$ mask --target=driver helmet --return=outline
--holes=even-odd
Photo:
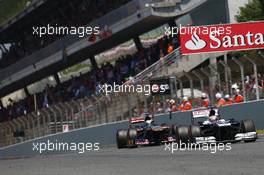
[[[209,113],[209,118],[211,116],[215,116],[216,114],[215,110],[211,109]]]

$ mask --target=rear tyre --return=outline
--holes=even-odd
[[[123,129],[119,129],[121,130],[118,130],[116,134],[116,138],[117,148],[119,149],[126,148],[127,146],[128,141],[127,134],[128,136],[128,131]]]
[[[178,138],[178,142],[180,141],[184,143],[188,143],[190,139],[190,127],[188,126],[179,126],[178,128],[177,126],[176,138]]]

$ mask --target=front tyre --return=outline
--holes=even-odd
[[[135,129],[128,129],[127,134],[127,140],[128,138],[127,143],[128,147],[133,148],[131,147],[136,147],[136,142],[137,134],[137,130]]]
[[[242,133],[255,132],[256,131],[255,126],[253,120],[249,119],[245,119],[247,120],[242,120],[241,125],[241,131]]]
[[[241,123],[241,129],[240,127],[241,133],[243,133],[256,132],[255,126],[253,120],[249,119],[245,119],[247,120],[242,120]],[[257,137],[252,139],[246,140],[243,141],[245,142],[255,142],[257,138]]]
[[[190,132],[192,140],[193,139],[196,137],[201,137],[201,131],[200,127],[195,125],[191,125],[190,128]]]
[[[188,126],[178,126],[177,129],[176,134],[176,138],[178,138],[178,142],[180,141],[184,143],[188,143],[190,139],[190,127]]]

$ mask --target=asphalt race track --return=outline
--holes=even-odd
[[[134,175],[138,174],[147,175],[217,175],[264,175],[264,137],[261,137],[257,142],[244,144],[245,143],[232,144],[232,151],[222,151],[214,154],[209,151],[176,151],[172,154],[167,150],[165,152],[165,146],[148,147],[133,149],[126,149],[118,150],[114,147],[106,148],[102,148],[97,152],[88,152],[83,154],[73,153],[57,155],[44,155],[29,158],[7,159],[0,160],[0,174],[3,175],[85,175]]]

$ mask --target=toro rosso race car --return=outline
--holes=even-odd
[[[171,131],[170,127],[166,124],[156,125],[151,117],[148,116],[144,117],[139,117],[131,118],[129,122],[130,122],[130,125],[128,129],[119,129],[116,134],[116,140],[118,149],[123,148],[128,148],[140,146],[153,145],[159,145],[163,143],[172,142],[174,141],[174,138],[170,135]]]
[[[255,126],[253,121],[249,119],[240,121],[236,121],[235,119],[224,119],[220,117],[218,108],[212,109],[204,109],[200,110],[192,111],[192,126],[178,126],[176,129],[176,140],[184,142],[204,143],[225,142],[240,142],[238,141],[252,142],[256,141],[257,137]]]

